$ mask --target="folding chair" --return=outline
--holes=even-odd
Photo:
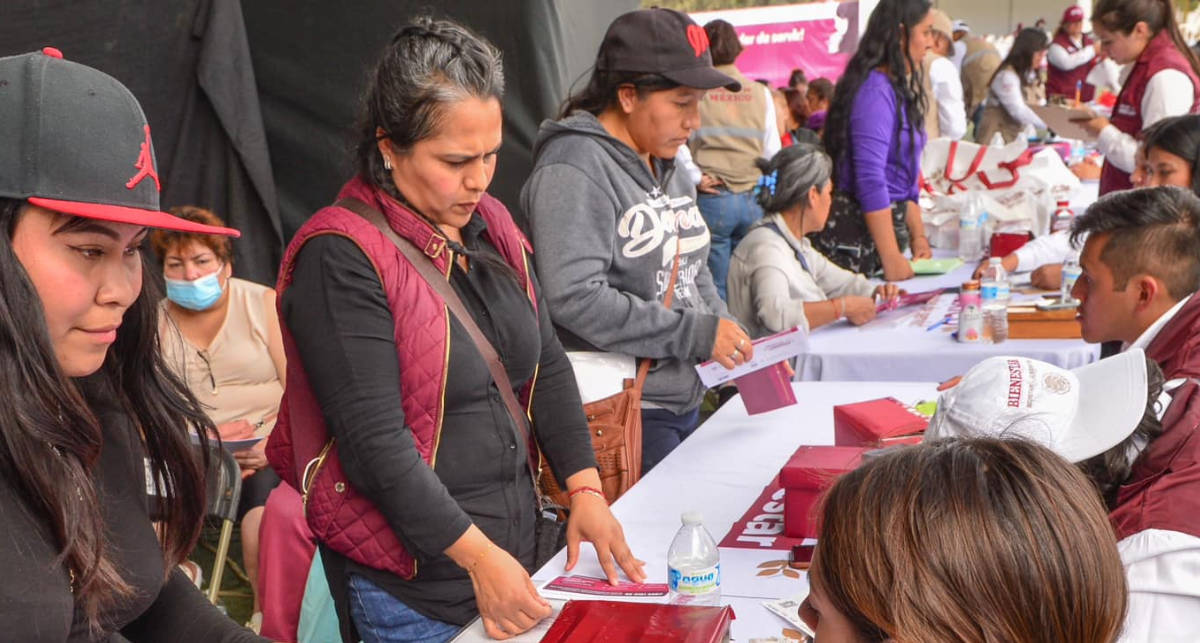
[[[216,604],[236,520],[242,481],[240,466],[232,454],[214,443],[210,444],[209,465],[206,478],[207,490],[207,515],[220,519],[222,523],[207,594],[211,603]]]

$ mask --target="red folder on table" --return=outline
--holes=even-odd
[[[833,406],[835,445],[842,446],[884,447],[898,444],[919,444],[930,419],[892,397],[867,401]]]
[[[630,642],[659,643],[719,643],[725,640],[734,614],[731,606],[716,607],[627,602],[579,600],[567,602],[545,636],[541,639],[542,643],[619,643]]]

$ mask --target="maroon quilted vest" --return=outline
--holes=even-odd
[[[1165,433],[1153,441],[1134,464],[1129,480],[1119,491],[1116,509],[1109,515],[1120,539],[1147,529],[1164,529],[1200,536],[1200,402],[1200,296],[1192,296],[1148,346],[1147,355],[1161,365],[1167,380],[1187,378],[1188,382],[1173,392],[1171,404],[1163,418]]]
[[[1186,57],[1175,45],[1169,33],[1164,29],[1152,38],[1138,59],[1123,86],[1113,110],[1110,122],[1122,132],[1138,138],[1144,126],[1140,110],[1148,82],[1158,72],[1167,69],[1174,69],[1185,73],[1192,82],[1193,92],[1193,103],[1190,112],[1196,112],[1200,104],[1200,82]],[[1103,195],[1115,191],[1132,188],[1129,174],[1106,162],[1103,167],[1100,182],[1099,194]]]
[[[296,346],[281,313],[281,327],[287,363],[287,380],[278,420],[268,442],[267,455],[278,474],[303,494],[307,520],[317,538],[330,548],[359,563],[412,579],[418,566],[375,505],[348,483],[323,416],[307,378]],[[348,210],[330,206],[318,211],[295,235],[284,254],[277,288],[279,303],[290,284],[296,256],[307,241],[317,235],[337,234],[354,241],[374,264],[396,324],[394,337],[401,374],[401,401],[406,424],[424,461],[433,468],[436,463],[438,437],[441,431],[449,349],[448,311],[441,298],[396,248],[374,225]],[[411,241],[429,257],[441,273],[448,275],[453,258],[444,238],[431,225],[395,200],[356,177],[343,186],[338,198],[354,197],[382,211],[396,234]],[[487,237],[522,278],[536,311],[537,304],[526,260],[530,247],[502,203],[485,194],[476,209],[487,224]],[[520,397],[527,407],[531,392],[527,384]]]
[[[1045,86],[1047,97],[1060,96],[1065,97],[1070,100],[1074,100],[1076,83],[1080,83],[1080,101],[1089,102],[1093,99],[1095,92],[1095,86],[1085,82],[1088,73],[1098,63],[1094,57],[1092,60],[1071,70],[1061,70],[1050,64],[1047,69],[1047,80]],[[1092,46],[1094,41],[1084,34],[1081,40],[1081,46],[1077,47],[1065,32],[1059,31],[1052,43],[1057,44],[1071,54]]]

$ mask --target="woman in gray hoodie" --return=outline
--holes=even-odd
[[[611,24],[598,54],[594,72],[587,86],[567,101],[560,120],[544,122],[534,147],[535,167],[522,192],[522,204],[531,229],[537,273],[561,340],[568,350],[602,352],[655,360],[643,393],[643,474],[651,468],[695,429],[704,388],[693,366],[711,358],[730,369],[752,357],[750,338],[732,318],[719,297],[706,264],[710,234],[697,207],[695,189],[684,173],[675,171],[674,154],[699,125],[698,103],[706,90],[717,87],[738,88],[738,82],[713,69],[705,32],[684,14],[668,9],[647,9],[623,14]],[[670,309],[662,305],[678,253],[678,274]]]

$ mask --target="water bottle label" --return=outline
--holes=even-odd
[[[720,563],[712,567],[689,570],[685,573],[678,569],[669,566],[668,585],[670,591],[688,595],[700,595],[719,590],[720,586]]]
[[[993,301],[997,299],[999,294],[999,288],[995,285],[985,285],[981,287],[981,297],[983,301]]]

